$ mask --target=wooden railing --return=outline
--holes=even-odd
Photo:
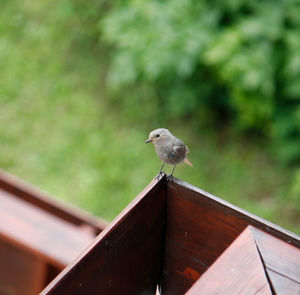
[[[61,204],[48,195],[4,172],[0,170],[0,294],[14,294],[27,295],[37,294],[65,267],[71,263],[89,244],[95,237],[100,232],[108,225],[102,220],[96,218],[80,210]]]
[[[44,194],[4,173],[0,173],[0,295],[34,295],[41,291],[40,295],[146,294],[169,294],[176,295],[187,294],[191,295],[200,294],[206,295],[215,294],[229,295],[250,294],[300,294],[300,240],[298,236],[185,182],[177,179],[168,180],[165,174],[160,180],[154,179],[124,210],[112,223],[106,226],[105,222],[77,209],[66,207]],[[42,291],[40,290],[52,279],[51,283]]]

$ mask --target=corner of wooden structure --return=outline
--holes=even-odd
[[[164,234],[165,200],[166,179],[164,175],[160,180],[154,179],[150,183],[119,215],[105,230],[101,232],[98,236],[82,254],[62,272],[40,293],[42,295],[67,294],[95,294],[100,291],[104,294],[154,294],[160,274]]]
[[[164,251],[164,261],[161,282],[161,288],[163,293],[176,295],[183,294],[195,283],[227,248],[241,233],[248,225],[250,225],[274,236],[296,247],[300,248],[300,238],[296,235],[280,227],[235,206],[227,202],[181,180],[174,178],[167,183],[166,216],[165,242]]]

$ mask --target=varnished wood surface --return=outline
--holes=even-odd
[[[277,295],[290,295],[288,294],[294,295],[292,294],[299,295],[300,293],[300,286],[299,282],[297,282],[286,277],[271,270],[268,270],[268,275],[272,283],[272,285],[275,291],[274,293]]]
[[[53,197],[47,193],[42,191],[31,185],[8,173],[0,169],[0,189],[8,192],[15,196],[60,218],[68,222],[78,226],[82,226],[93,232],[96,234],[100,233],[108,224],[105,220],[94,216],[80,209],[69,204],[64,204]]]
[[[267,233],[272,235],[300,249],[300,237],[294,233],[287,230],[279,226],[251,213],[228,202],[219,197],[213,195],[197,187],[179,179],[175,178],[167,184],[171,185],[173,184],[182,187],[185,192],[190,191],[191,194],[195,194],[199,196],[207,199],[207,202],[211,203],[211,207],[220,210],[224,211],[224,215],[231,215],[235,216],[240,219],[244,219],[246,223],[251,223],[252,226],[262,230]]]
[[[21,199],[17,198],[13,195],[0,189],[0,239],[5,240],[37,257],[62,269],[67,265],[78,255],[82,252],[95,237],[93,233],[81,230],[76,226],[57,217]]]
[[[155,294],[155,286],[159,282],[162,295],[170,294],[174,295],[185,294],[191,287],[242,232],[248,225],[252,225],[279,238],[296,248],[300,248],[300,240],[298,236],[226,202],[225,201],[177,179],[167,182],[165,177],[158,181],[154,179],[150,184],[95,240],[85,251],[44,290],[40,295],[120,294]],[[246,259],[250,267],[249,280],[237,290],[243,291],[248,287],[258,294],[271,294],[267,284],[269,280],[268,276],[261,275],[256,278],[253,273],[265,274],[259,254],[252,241],[248,247],[248,256],[239,259]],[[284,285],[283,280],[278,280],[278,284]],[[261,262],[251,266],[252,261]],[[253,261],[248,259],[252,256]],[[292,283],[286,286],[291,287]]]
[[[144,191],[136,197],[120,215],[98,236],[90,247],[83,252],[81,256],[64,271],[41,293],[41,295],[98,294],[122,294],[126,295],[143,294],[155,294],[156,286],[160,273],[161,266],[164,228],[165,192],[165,179],[158,181],[154,179]]]
[[[64,268],[82,252],[95,237],[99,233],[106,227],[107,223],[101,219],[94,217],[83,211],[57,201],[49,195],[5,172],[0,169],[0,285],[0,295],[36,295]]]
[[[300,249],[289,244],[279,239],[265,233],[255,228],[251,228],[252,233],[253,235],[259,251],[265,267],[265,270],[277,295],[292,294],[300,294]],[[287,290],[290,290],[288,294]]]
[[[185,295],[246,295],[272,295],[271,288],[265,272],[264,266],[251,231],[248,227],[225,251],[191,288]]]
[[[166,209],[166,228],[164,258],[164,265],[162,273],[161,284],[164,295],[169,294],[173,295],[184,294],[193,284],[238,236],[248,225],[252,225],[276,236],[298,247],[300,246],[300,242],[299,237],[273,224],[247,212],[225,201],[184,182],[177,179],[168,182]]]
[[[31,254],[25,252],[16,247],[13,246],[5,241],[0,240],[0,295],[35,295],[39,293],[45,285],[47,278],[47,264],[35,256]]]
[[[251,226],[248,226],[240,235],[224,252],[203,275],[199,278],[186,294],[191,295],[201,294],[224,295],[247,294],[251,295],[260,294],[274,294],[278,295],[295,294],[300,294],[300,249]]]

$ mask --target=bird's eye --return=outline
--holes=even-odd
[[[160,137],[159,133],[158,135],[157,133],[156,138]]]

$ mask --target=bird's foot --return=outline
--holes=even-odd
[[[167,181],[171,181],[175,178],[174,177],[172,174],[167,176]]]
[[[164,171],[160,171],[162,172],[159,172],[157,176],[155,177],[158,181],[159,180],[165,176],[163,175],[166,175]]]

